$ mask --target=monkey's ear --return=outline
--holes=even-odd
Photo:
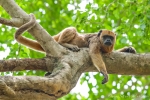
[[[103,30],[100,30],[97,36],[99,37],[101,35],[102,31]]]

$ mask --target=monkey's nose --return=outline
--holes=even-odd
[[[111,40],[109,39],[107,39],[107,42],[111,42]]]

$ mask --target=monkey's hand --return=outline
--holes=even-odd
[[[103,73],[104,79],[102,80],[102,84],[104,84],[108,82],[108,74],[104,73],[106,72],[101,71],[102,75]]]
[[[67,49],[74,51],[72,52],[76,52],[80,51],[80,48],[78,46],[66,43],[58,43],[67,48],[69,48]]]
[[[116,51],[122,52],[131,53],[135,54],[136,53],[136,49],[135,51],[134,47],[130,47],[132,46],[128,47],[125,47],[121,49],[120,49]]]
[[[75,45],[71,45],[68,49],[73,50],[71,51],[76,52],[80,51],[80,48],[79,47]]]

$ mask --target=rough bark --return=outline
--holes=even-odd
[[[1,76],[0,79],[0,99],[7,100],[31,100],[29,99],[36,100],[54,100],[65,95],[70,92],[70,90],[74,88],[81,74],[85,72],[93,72],[93,71],[97,72],[97,70],[92,63],[91,59],[88,53],[88,48],[84,48],[82,49],[78,52],[72,52],[61,46],[53,40],[51,36],[47,33],[45,29],[43,29],[37,22],[36,24],[30,31],[29,29],[29,33],[35,37],[35,39],[39,42],[46,52],[46,57],[41,59],[22,59],[4,60],[0,60],[0,72],[10,71],[31,70],[39,70],[48,71],[52,73],[52,74],[46,77],[30,76]],[[135,75],[149,75],[150,73],[150,54],[132,54],[116,52],[112,52],[109,57],[103,54],[103,57],[106,64],[108,73],[111,74]],[[15,0],[0,0],[0,4],[8,13],[12,18],[11,20],[8,20],[4,18],[0,18],[0,23],[14,27],[18,27],[25,23],[29,20],[29,15],[24,12],[14,1]]]

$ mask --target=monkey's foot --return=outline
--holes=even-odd
[[[123,52],[132,53],[134,53],[135,55],[136,51],[133,47],[129,46],[131,47],[125,47]]]

